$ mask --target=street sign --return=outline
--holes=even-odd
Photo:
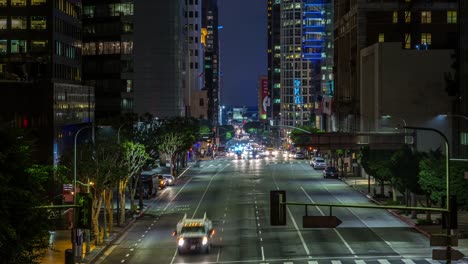
[[[430,245],[431,247],[435,247],[439,246],[446,247],[447,245],[447,235],[443,234],[432,234],[430,238]],[[456,236],[452,235],[450,237],[450,246],[458,246],[458,239]]]
[[[335,216],[303,216],[303,228],[335,228],[343,222]]]
[[[432,254],[432,259],[435,260],[447,260],[447,250],[443,249],[433,249]],[[450,260],[459,260],[465,256],[459,251],[454,249],[451,249],[450,254]]]

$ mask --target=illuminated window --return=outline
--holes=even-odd
[[[26,6],[26,0],[11,0],[11,5],[14,6],[18,6],[23,7],[21,6]]]
[[[31,22],[31,29],[46,29],[46,27],[47,21],[45,16],[31,16],[30,20]]]
[[[4,40],[0,39],[0,54],[6,54],[7,52],[7,40]]]
[[[26,42],[27,44],[26,40],[10,40],[10,52],[13,53],[26,53]]]
[[[379,33],[378,38],[378,42],[384,42],[385,41],[384,34],[385,33]]]
[[[31,42],[31,51],[34,52],[43,52],[47,50],[47,40],[34,40],[32,41]]]
[[[431,45],[432,38],[431,33],[421,33],[421,44],[424,44]]]
[[[411,11],[405,11],[405,23],[410,23],[411,21]]]
[[[7,17],[5,16],[1,16],[0,19],[0,29],[7,29]]]
[[[275,83],[274,86],[274,88],[278,89],[281,88],[281,84],[279,83]]]
[[[421,14],[421,23],[424,24],[430,24],[431,22],[431,11],[422,11]]]
[[[280,104],[281,102],[281,100],[279,99],[274,99],[274,103],[276,104]]]
[[[409,33],[405,33],[405,47],[403,48],[407,49],[411,49],[411,34]]]
[[[394,11],[393,14],[392,22],[394,23],[398,23],[398,12],[396,11]]]
[[[47,0],[31,0],[31,4],[32,6],[37,5],[45,5],[47,2]]]
[[[6,6],[7,4],[7,0],[0,0],[0,6]]]
[[[457,23],[457,12],[455,11],[447,11],[447,23],[449,24],[453,24]]]
[[[93,18],[95,15],[95,11],[96,7],[94,6],[84,6],[83,9],[83,16],[89,18]]]
[[[27,27],[27,17],[25,16],[20,16],[18,17],[12,17],[11,20],[11,28],[14,29],[26,29]]]

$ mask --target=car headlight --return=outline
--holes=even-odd
[[[183,238],[179,238],[178,243],[179,246],[183,246],[185,241],[184,240]]]
[[[202,241],[202,245],[206,245],[208,241],[208,238],[207,237],[203,237]]]

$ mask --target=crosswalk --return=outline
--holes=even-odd
[[[438,261],[430,259],[403,259],[394,258],[390,259],[356,259],[334,260],[305,260],[283,261],[277,261],[273,260],[271,261],[259,262],[259,264],[436,264],[447,263],[444,261]],[[451,263],[457,264],[468,263],[462,261],[452,261]]]

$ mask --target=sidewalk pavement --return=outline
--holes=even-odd
[[[417,219],[412,219],[410,214],[407,215],[403,212],[399,212],[396,210],[387,210],[392,214],[406,223],[424,235],[429,238],[432,234],[446,234],[446,230],[442,228],[441,224],[425,225],[418,224],[418,222],[426,219],[426,213],[417,213]],[[377,204],[384,205],[386,201],[392,201],[391,197],[384,199],[380,198],[376,199],[372,196],[376,188],[379,193],[381,187],[372,181],[371,182],[371,194],[368,193],[369,185],[368,178],[358,177],[348,177],[344,178],[339,178],[344,182],[365,196],[370,200]],[[464,254],[465,256],[464,260],[468,261],[468,212],[464,211],[458,213],[458,228],[455,232],[458,236],[458,246],[453,248],[458,250]],[[433,213],[431,219],[441,219],[441,214]],[[386,195],[391,190],[390,186],[385,185],[384,192]],[[428,248],[429,246],[429,240],[428,242]]]

